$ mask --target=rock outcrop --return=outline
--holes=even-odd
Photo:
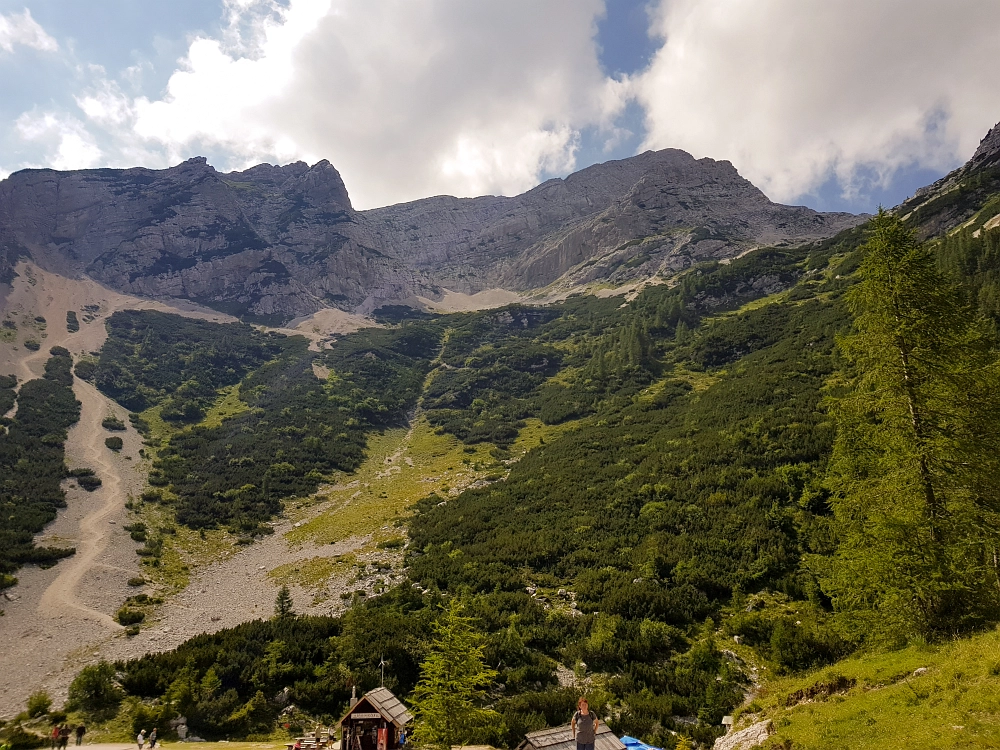
[[[366,313],[384,303],[420,296],[435,298],[447,290],[470,294],[496,287],[523,292],[556,283],[572,286],[597,281],[617,284],[659,273],[670,274],[702,259],[731,257],[760,245],[796,243],[827,237],[862,220],[850,214],[826,214],[772,203],[730,165],[670,149],[589,167],[566,178],[550,180],[520,196],[461,199],[443,196],[367,211],[354,211],[339,172],[325,160],[310,167],[301,162],[279,167],[263,164],[241,172],[221,174],[200,157],[165,170],[24,170],[0,182],[0,282],[18,256],[29,256],[44,269],[70,275],[86,274],[115,289],[147,297],[187,299],[233,314],[283,321],[327,307]]]
[[[716,740],[713,750],[749,750],[763,744],[774,731],[771,720],[766,720],[752,725],[739,731],[728,734]]]

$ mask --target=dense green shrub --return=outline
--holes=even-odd
[[[88,381],[92,380],[96,371],[97,363],[90,359],[82,359],[74,365],[74,372],[76,376],[83,380]]]
[[[114,416],[108,416],[102,420],[102,427],[107,430],[112,431],[125,431],[126,427],[123,421]]]
[[[47,566],[72,553],[71,549],[34,546],[33,536],[55,518],[57,510],[65,506],[65,496],[59,484],[64,477],[64,443],[68,427],[78,420],[80,407],[71,388],[72,376],[66,377],[72,361],[64,349],[55,347],[53,355],[46,364],[46,377],[25,382],[17,395],[17,411],[6,430],[0,430],[0,508],[4,522],[0,527],[0,586],[13,585],[13,574],[19,565],[29,563]],[[0,381],[0,407],[13,405],[15,378],[4,376]]]
[[[29,718],[35,718],[47,714],[51,708],[52,704],[52,698],[45,690],[39,690],[32,693],[27,699],[26,708]]]
[[[120,451],[123,447],[123,441],[121,437],[116,436],[112,436],[105,439],[105,446],[114,451]]]
[[[136,624],[143,622],[145,618],[145,613],[140,610],[133,609],[129,607],[121,607],[116,613],[115,618],[118,623],[124,626]]]
[[[102,485],[102,480],[96,476],[91,475],[87,476],[81,476],[77,478],[78,485],[83,489],[89,492],[93,492]]]
[[[132,539],[138,542],[145,542],[147,538],[147,528],[145,523],[140,522],[136,522],[132,524],[124,526],[124,530],[129,532]],[[140,583],[136,585],[141,585],[141,581]]]
[[[746,644],[754,646],[763,657],[772,661],[784,671],[795,672],[830,663],[847,653],[849,648],[830,624],[807,617],[804,621],[793,616],[767,611],[736,614],[725,622],[725,630],[727,634],[740,636]]]
[[[80,331],[80,324],[75,311],[68,311],[66,314],[66,325],[68,333],[74,333]]]
[[[50,739],[26,730],[18,723],[16,723],[9,728],[4,728],[0,734],[3,739],[3,743],[7,745],[11,750],[30,750],[48,745]]]
[[[114,712],[124,696],[115,679],[115,669],[113,664],[103,660],[95,664],[84,667],[71,682],[68,693],[68,705],[75,710],[79,710],[97,718]]]

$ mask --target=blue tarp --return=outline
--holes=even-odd
[[[628,750],[661,750],[660,748],[656,748],[640,741],[638,739],[628,736],[624,736],[620,738],[622,743],[625,745]]]

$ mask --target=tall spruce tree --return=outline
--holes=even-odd
[[[833,405],[838,429],[829,471],[839,548],[833,559],[816,565],[824,590],[830,595],[842,621],[861,638],[898,641],[915,636],[935,637],[997,618],[1000,607],[997,542],[1000,538],[1000,505],[995,477],[1000,476],[1000,381],[991,331],[957,287],[939,273],[933,256],[897,218],[881,210],[871,221],[857,284],[846,299],[854,318],[854,330],[837,343],[856,371],[848,392]]]
[[[466,615],[463,603],[456,598],[452,598],[443,614],[433,626],[434,636],[428,655],[421,665],[421,678],[415,689],[413,703],[416,719],[414,744],[450,750],[451,746],[494,742],[500,735],[500,714],[485,706],[489,691],[498,673],[485,665],[483,658],[485,639],[474,626],[472,618]]]

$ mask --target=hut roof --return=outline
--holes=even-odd
[[[367,703],[387,720],[401,728],[413,720],[413,716],[409,711],[390,690],[380,687],[366,693],[345,715],[341,721],[345,720],[361,706]]]
[[[576,750],[576,741],[573,736],[571,725],[562,726],[528,733],[518,747],[518,750],[527,750],[531,747],[535,750]],[[595,737],[595,750],[626,750],[626,747],[605,723],[601,722]]]

